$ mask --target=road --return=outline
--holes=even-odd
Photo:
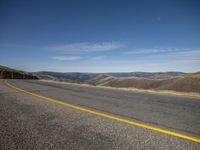
[[[200,99],[172,96],[168,96],[152,94],[122,91],[111,89],[104,89],[96,87],[89,87],[65,84],[52,83],[30,80],[7,80],[11,85],[39,95],[79,107],[74,109],[48,100],[43,98],[19,91],[8,86],[0,79],[0,132],[0,149],[89,149],[168,149],[179,149],[192,150],[200,149],[200,143],[192,140],[182,138],[172,135],[165,134],[161,131],[168,131],[190,137],[199,140],[200,136]],[[93,112],[97,112],[101,114],[123,119],[122,121],[80,110],[78,108],[84,108]],[[149,129],[140,125],[144,125],[161,129],[160,132]],[[139,124],[139,126],[127,123],[128,121]]]

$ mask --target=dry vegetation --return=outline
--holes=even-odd
[[[168,79],[160,80],[156,80],[136,78],[116,78],[104,84],[102,84],[100,85],[115,87],[132,87],[141,89],[145,89],[162,90],[170,90],[180,92],[191,92],[200,93],[200,73],[194,73],[196,74],[191,74],[184,76]]]
[[[200,72],[196,72],[198,73],[179,75],[181,76],[169,76],[167,73],[168,78],[163,78],[163,76],[160,76],[160,79],[156,74],[156,79],[151,77],[152,78],[138,77],[116,77],[106,74],[100,74],[83,81],[74,80],[70,79],[56,78],[51,77],[56,81],[62,81],[72,83],[78,83],[91,85],[108,87],[132,89],[137,90],[135,89],[145,90],[158,91],[162,91],[165,93],[170,91],[173,92],[194,93],[200,94]],[[166,74],[163,75],[166,76]]]

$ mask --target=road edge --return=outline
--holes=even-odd
[[[165,134],[166,134],[177,137],[191,141],[195,142],[200,143],[200,138],[198,138],[182,134],[167,130],[152,126],[128,120],[114,116],[99,112],[85,108],[78,106],[74,105],[64,102],[51,98],[34,93],[20,88],[15,86],[11,84],[6,80],[4,80],[4,84],[11,88],[33,96],[37,97],[41,99],[55,103],[67,107],[81,111],[92,114],[98,116],[113,120],[124,123],[135,126],[142,128],[143,128],[158,132]]]

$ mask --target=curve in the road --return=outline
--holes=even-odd
[[[199,143],[200,143],[200,138],[198,138],[182,134],[167,130],[152,126],[140,123],[139,123],[132,121],[117,117],[103,113],[92,110],[77,106],[64,102],[54,99],[44,96],[28,91],[17,87],[7,82],[9,81],[5,80],[4,83],[8,86],[14,89],[31,95],[42,99],[48,101],[58,104],[75,109],[81,111],[89,113],[95,115],[110,119],[122,122],[128,124],[136,126],[143,128],[149,129],[154,131],[170,135],[182,138],[188,140],[193,141]]]

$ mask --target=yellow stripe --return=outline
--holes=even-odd
[[[200,143],[200,139],[198,138],[193,137],[178,133],[171,131],[166,130],[156,127],[152,127],[154,126],[147,125],[140,123],[139,123],[124,119],[113,116],[99,112],[98,112],[81,107],[77,106],[67,103],[57,100],[50,98],[34,93],[30,92],[14,86],[7,82],[7,80],[5,80],[5,84],[10,87],[22,92],[29,94],[33,96],[38,97],[45,100],[59,104],[68,107],[85,112],[99,116],[107,118],[121,122],[132,125],[148,129],[159,132],[170,135],[178,137],[192,141]]]

